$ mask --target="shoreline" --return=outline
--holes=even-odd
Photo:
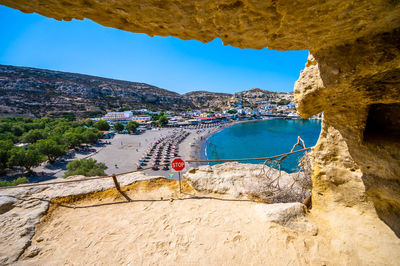
[[[202,139],[197,142],[194,147],[192,147],[191,157],[201,160],[208,160],[208,158],[206,152],[206,144],[209,138],[215,134],[225,129],[233,126],[239,124],[251,122],[266,121],[264,120],[249,120],[245,121],[236,121],[221,127],[220,127],[213,132],[204,135]],[[198,167],[201,165],[206,165],[210,164],[206,162],[203,162],[199,163],[194,163],[193,167]]]
[[[215,134],[225,129],[233,126],[239,124],[260,122],[270,120],[274,120],[279,119],[281,118],[271,118],[269,119],[253,120],[237,121],[230,123],[230,124],[220,128],[214,132],[212,132],[203,136],[204,138],[197,143],[196,142],[196,146],[192,148],[192,155],[191,157],[201,160],[208,160],[208,158],[206,152],[206,148],[207,150],[206,144],[209,138]],[[195,163],[193,167],[197,167],[201,165],[209,165],[209,163],[205,162],[201,162],[203,163]]]

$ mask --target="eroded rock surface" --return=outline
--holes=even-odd
[[[299,113],[306,118],[323,111],[324,115],[324,123],[321,134],[319,144],[314,150],[316,160],[314,170],[314,186],[316,191],[322,188],[325,194],[333,192],[334,197],[341,197],[336,201],[346,205],[359,205],[365,200],[371,200],[380,218],[386,223],[400,236],[400,45],[400,30],[394,31],[358,39],[355,43],[339,46],[321,49],[310,56],[305,68],[295,86],[295,97]],[[327,198],[320,197],[314,192],[313,197],[314,202],[320,202],[322,206]],[[350,191],[345,190],[347,184],[358,182],[357,188]],[[330,167],[335,160],[337,163],[335,168]]]
[[[297,173],[289,174],[283,171],[279,172],[278,170],[259,164],[247,164],[232,162],[212,166],[206,165],[190,169],[184,176],[193,187],[198,191],[213,192],[223,194],[229,194],[238,197],[244,196],[245,197],[257,198],[269,202],[303,202],[305,198],[310,196],[311,180],[307,180],[303,173]]]
[[[108,190],[107,189],[115,187],[111,178],[104,180],[104,179],[75,183],[52,185],[47,185],[35,187],[0,190],[0,250],[0,265],[15,262],[25,250],[31,244],[31,240],[35,233],[35,227],[46,213],[49,208],[51,199],[70,196],[83,195],[89,193]],[[120,185],[125,186],[133,183],[139,180],[145,180],[151,178],[142,174],[128,174],[117,178]],[[73,177],[78,179],[81,177]]]
[[[218,37],[222,39],[224,43],[243,48],[252,48],[261,49],[267,46],[272,49],[285,50],[292,50],[305,49],[314,50],[327,46],[343,44],[353,41],[360,37],[392,30],[400,25],[399,2],[383,0],[377,1],[344,1],[340,0],[320,1],[271,1],[249,0],[216,0],[194,1],[158,0],[139,1],[123,0],[102,1],[86,0],[0,0],[1,4],[29,13],[35,12],[45,16],[61,20],[82,19],[87,18],[105,26],[112,27],[128,31],[145,33],[150,35],[169,36],[175,36],[184,40],[193,39],[208,42]]]
[[[150,35],[175,36],[184,39],[195,39],[206,42],[220,36],[224,43],[244,48],[299,49],[308,49],[311,55],[295,89],[295,98],[300,115],[305,118],[324,111],[324,120],[320,138],[313,152],[313,209],[311,213],[319,222],[318,226],[332,240],[334,249],[343,254],[354,254],[352,264],[362,261],[366,264],[398,264],[399,239],[394,234],[400,235],[400,85],[400,2],[388,0],[366,1],[289,1],[229,0],[182,1],[168,0],[131,1],[123,0],[104,1],[18,0],[0,0],[0,3],[27,12],[34,12],[61,20],[89,18],[103,25],[134,32],[143,32]]]

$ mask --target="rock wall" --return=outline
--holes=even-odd
[[[185,40],[194,39],[204,42],[209,42],[216,38],[221,38],[225,44],[229,44],[237,47],[261,49],[267,46],[271,49],[280,50],[291,50],[308,49],[312,51],[318,50],[322,47],[350,43],[359,38],[393,30],[399,26],[400,22],[399,2],[394,0],[354,1],[332,0],[325,1],[313,0],[306,1],[266,0],[196,0],[192,1],[174,0],[148,0],[144,1],[118,0],[99,1],[90,0],[0,0],[0,4],[15,8],[27,13],[33,12],[60,20],[82,19],[87,18],[105,26],[112,27],[128,31],[145,33],[151,36],[174,36]]]
[[[400,89],[400,2],[392,0],[354,1],[330,0],[326,1],[242,0],[205,0],[201,1],[157,0],[142,1],[120,0],[101,1],[87,0],[0,0],[0,3],[27,12],[34,12],[61,20],[88,18],[103,25],[134,32],[142,32],[150,35],[171,36],[208,42],[218,37],[228,44],[243,48],[289,50],[308,49],[311,55],[295,87],[295,98],[300,115],[305,118],[324,111],[324,120],[320,138],[313,152],[313,210],[310,215],[315,216],[322,233],[333,234],[338,250],[355,250],[368,265],[373,262],[390,262],[390,254],[399,244],[394,232],[400,237]]]
[[[326,157],[318,162],[324,170],[321,178],[319,174],[314,175],[314,186],[320,186],[321,180],[329,178],[334,173],[340,180],[338,184],[335,180],[331,182],[343,188],[344,183],[356,180],[362,180],[363,190],[359,190],[358,196],[373,201],[378,216],[393,229],[396,234],[400,237],[400,45],[400,30],[394,31],[358,39],[352,44],[322,49],[309,56],[306,66],[295,86],[295,96],[299,113],[306,118],[323,111],[324,115],[324,124],[320,138],[319,145],[314,151],[316,157],[320,157],[337,149],[341,146],[339,139],[335,141],[329,140],[332,136],[340,136],[340,140],[345,143],[348,149],[339,149],[348,153],[340,158],[353,159],[356,166],[347,163],[341,166],[343,170],[359,168],[361,171],[353,171],[352,175],[343,175],[339,173],[332,172],[328,166],[332,161],[332,157]],[[317,197],[314,192],[314,202],[318,202]],[[361,201],[355,198],[352,204]],[[355,195],[351,190],[345,193]]]

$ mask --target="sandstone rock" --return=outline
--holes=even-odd
[[[102,25],[128,31],[145,33],[151,36],[173,36],[186,40],[194,39],[204,42],[209,42],[218,37],[222,39],[225,45],[231,45],[243,48],[252,48],[261,49],[267,46],[271,49],[284,50],[291,50],[308,49],[313,51],[322,47],[339,45],[352,42],[363,36],[369,36],[382,32],[390,31],[400,25],[399,4],[395,1],[362,1],[364,2],[335,0],[325,1],[292,1],[220,0],[192,1],[156,0],[140,1],[120,0],[109,2],[71,0],[67,2],[59,0],[39,0],[35,1],[21,0],[1,0],[0,3],[27,13],[35,12],[58,20],[89,19]]]
[[[0,197],[0,214],[2,214],[10,210],[14,207],[17,202],[18,201],[14,198],[6,196],[2,197]]]
[[[232,163],[225,163],[212,166],[206,165],[198,167],[195,171],[189,170],[184,176],[193,187],[198,191],[203,191],[224,194],[229,194],[236,197],[245,196],[258,198],[270,202],[286,202],[297,201],[302,202],[306,197],[310,195],[310,191],[303,185],[309,183],[302,173],[297,173],[289,174],[283,171],[279,172],[278,170],[261,165],[249,164],[245,164],[234,162]],[[271,186],[272,180],[280,176],[279,181],[280,190],[276,188],[277,182],[275,181]]]
[[[389,32],[361,38],[357,42],[343,46],[339,46],[320,49],[311,56],[295,87],[295,97],[299,113],[305,118],[324,111],[324,121],[319,142],[314,150],[314,172],[313,183],[316,191],[322,189],[326,195],[333,191],[332,198],[337,202],[347,206],[365,207],[364,201],[368,197],[374,204],[374,208],[369,211],[374,212],[400,236],[400,90],[400,51],[398,45],[400,38],[399,29]],[[313,202],[321,200],[321,205],[326,205],[325,200],[314,193]],[[357,183],[357,189],[352,185]]]
[[[308,49],[312,55],[296,85],[295,98],[300,115],[306,118],[323,110],[324,120],[320,138],[313,152],[313,208],[311,214],[318,222],[318,227],[333,244],[338,254],[351,254],[366,264],[392,264],[399,261],[399,241],[394,232],[400,237],[400,111],[400,38],[400,4],[396,1],[343,1],[339,0],[319,1],[235,1],[175,1],[169,0],[129,1],[125,0],[107,1],[15,0],[0,0],[2,4],[28,12],[34,12],[61,20],[82,19],[87,18],[104,25],[129,31],[146,33],[150,35],[175,36],[185,40],[192,39],[208,42],[219,36],[225,43],[244,48],[297,49]],[[233,185],[215,183],[211,185],[219,190],[233,191]],[[199,179],[198,184],[205,188],[210,187]]]
[[[35,257],[36,256],[40,253],[41,249],[42,248],[36,247],[34,248],[32,248],[26,256],[26,257],[31,258]]]
[[[75,183],[48,185],[34,187],[0,190],[0,204],[2,212],[0,215],[0,243],[0,257],[4,264],[9,264],[15,262],[31,244],[32,238],[35,233],[35,227],[48,209],[50,204],[50,200],[55,198],[86,194],[94,192],[103,191],[115,187],[111,178],[106,180],[102,179]],[[135,173],[117,177],[121,186],[125,186],[139,180],[144,180],[152,178],[139,173]],[[34,248],[27,256],[33,256],[37,255],[39,251]],[[79,177],[72,177],[76,179],[86,178],[77,176]],[[37,242],[41,242],[38,238]]]
[[[306,212],[306,207],[300,203],[296,202],[294,203],[286,203],[264,204],[258,204],[254,207],[260,218],[267,222],[273,222],[290,228],[296,231],[301,232],[308,232],[316,236],[318,232],[318,228],[313,224],[308,221],[305,216]]]
[[[296,202],[297,203],[286,203],[264,204],[259,204],[255,205],[255,209],[264,220],[268,222],[273,222],[281,224],[287,224],[291,220],[295,219],[299,217],[304,217],[306,210],[304,205]]]

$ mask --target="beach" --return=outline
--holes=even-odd
[[[57,179],[62,178],[66,170],[66,164],[74,159],[91,158],[103,163],[108,167],[105,171],[106,175],[118,174],[136,170],[140,159],[146,155],[153,143],[162,138],[175,135],[180,132],[188,132],[189,134],[179,145],[179,151],[178,155],[184,160],[189,160],[200,159],[201,150],[201,146],[208,137],[222,129],[233,124],[232,123],[206,128],[195,129],[171,128],[156,128],[145,131],[143,134],[136,135],[122,134],[116,134],[113,139],[102,140],[96,145],[89,145],[88,148],[97,150],[94,152],[88,153],[71,151],[69,156],[64,156],[65,158],[51,165],[45,164],[33,170],[39,175],[31,180],[38,182],[56,178]],[[176,179],[178,175],[170,170],[163,170],[143,170],[147,175],[157,177],[168,177]],[[187,163],[183,173],[198,164],[193,163]]]

